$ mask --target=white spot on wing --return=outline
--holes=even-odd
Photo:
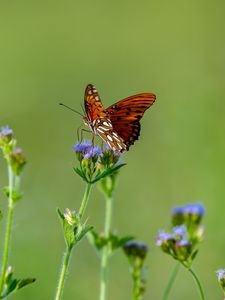
[[[97,96],[95,96],[95,100],[99,101],[99,97]]]
[[[92,91],[90,89],[88,93],[91,95],[92,93]]]
[[[110,135],[107,135],[107,137],[112,143],[113,139]]]
[[[122,144],[117,143],[118,146],[121,151],[123,148],[121,145]]]
[[[106,133],[104,131],[98,128],[97,127],[97,132],[99,132],[103,134]]]
[[[108,131],[109,129],[102,126],[97,127],[101,129],[101,130]]]
[[[110,127],[112,127],[112,124],[108,122],[104,121],[103,124],[104,125]]]

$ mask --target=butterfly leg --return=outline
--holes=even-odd
[[[92,133],[92,148],[94,148],[94,145],[95,135],[96,134]]]
[[[77,128],[77,138],[80,143],[82,140],[82,128],[83,124],[81,125]],[[81,140],[80,138],[81,136]]]

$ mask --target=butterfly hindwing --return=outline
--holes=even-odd
[[[154,102],[156,98],[155,94],[149,93],[141,93],[143,94],[138,94],[127,98],[120,101],[107,108],[106,112],[113,126],[113,128],[124,141],[127,147],[127,151],[129,148],[129,146],[134,144],[135,140],[137,140],[140,134],[140,122],[139,122],[142,117],[144,113]]]

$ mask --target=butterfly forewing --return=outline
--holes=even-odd
[[[107,116],[107,114],[103,107],[100,97],[96,89],[93,85],[89,84],[85,91],[85,100],[84,98],[85,109],[87,116],[87,120],[88,120],[87,124],[91,129],[93,133],[98,135],[108,144],[111,149],[122,152],[126,150],[127,148],[123,140],[115,131],[110,120]]]
[[[99,94],[94,85],[90,84],[88,85],[87,86],[85,92],[84,101],[85,109],[87,116],[88,120],[94,122],[92,121],[96,120],[101,117],[106,117],[106,113],[103,107]]]

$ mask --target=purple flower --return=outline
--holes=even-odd
[[[177,241],[176,245],[179,247],[186,247],[191,245],[191,242],[187,241],[189,240],[183,239],[178,241]]]
[[[7,127],[3,127],[1,128],[0,129],[0,146],[3,146],[7,144],[12,140],[13,132],[12,130]]]
[[[136,241],[128,241],[123,247],[124,251],[128,257],[132,256],[133,257],[138,257],[142,259],[144,259],[146,257],[148,250],[149,250],[147,245]]]
[[[89,159],[95,156],[100,156],[102,152],[100,148],[100,147],[95,146],[94,148],[92,144],[90,141],[84,141],[82,142],[77,144],[73,147],[73,151],[75,152],[79,155],[81,155],[81,158],[84,159]]]
[[[165,243],[169,241],[174,239],[173,235],[170,233],[164,232],[166,231],[161,230],[161,232],[160,230],[156,239],[156,244],[159,248],[160,247]]]
[[[84,159],[88,159],[97,155],[97,156],[101,154],[102,153],[100,148],[95,146],[96,147],[92,148],[87,152],[86,153],[84,156]]]
[[[177,236],[181,238],[182,238],[186,235],[187,231],[187,229],[185,225],[179,225],[181,226],[177,226],[173,227],[173,234],[176,238]]]
[[[73,148],[73,151],[76,152],[80,152],[85,153],[89,152],[92,148],[92,143],[89,141],[82,141],[84,142],[80,142],[76,144]]]
[[[1,127],[1,131],[0,134],[2,135],[6,135],[4,136],[9,135],[13,135],[13,131],[7,127],[3,127],[2,129]]]
[[[198,203],[193,203],[195,204],[188,204],[180,207],[176,207],[173,209],[172,214],[173,216],[181,214],[180,215],[186,214],[193,215],[203,216],[205,212],[205,210],[202,204]]]

